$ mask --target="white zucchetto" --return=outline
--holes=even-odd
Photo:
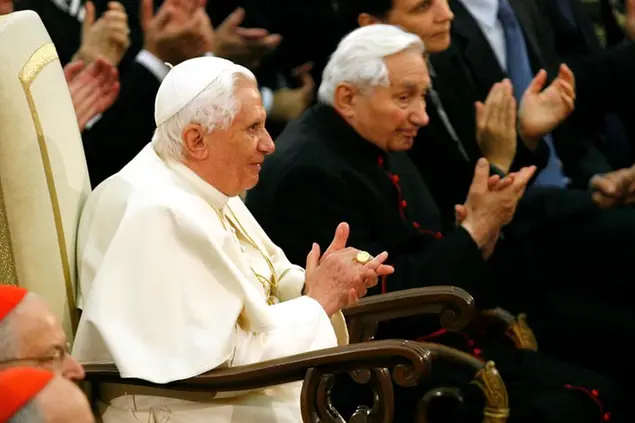
[[[232,62],[223,58],[206,56],[187,60],[171,68],[167,75],[162,82],[157,93],[155,103],[155,122],[157,126],[163,123],[175,115],[196,97],[217,78],[222,72],[237,66]]]

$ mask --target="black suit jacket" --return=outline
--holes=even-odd
[[[438,92],[451,124],[468,156],[468,160],[460,154],[457,144],[444,124],[433,101],[429,101],[430,124],[421,130],[411,155],[438,203],[446,222],[452,223],[455,204],[464,203],[471,181],[475,162],[482,155],[476,141],[474,101],[484,101],[492,85],[506,77],[485,37],[474,19],[460,2],[453,2],[452,7],[455,17],[452,33],[452,45],[446,52],[432,55],[430,60],[436,76],[433,80],[433,86]],[[569,215],[593,207],[589,196],[579,191],[572,192],[556,189],[535,188],[524,196],[511,229],[529,231],[546,220],[559,221]],[[596,139],[581,132],[576,126],[567,121],[553,132],[557,150],[564,164],[565,171],[576,186],[585,187],[593,174],[610,171],[611,167],[595,144]],[[525,32],[528,51],[535,72],[544,67],[553,77],[560,63],[547,36],[543,35],[542,20],[530,1],[511,1]],[[512,170],[534,163],[540,168],[546,163],[548,149],[543,141],[534,152],[530,152],[519,139],[518,148]],[[520,217],[534,217],[528,220]]]
[[[363,139],[330,107],[318,104],[304,113],[300,119],[289,124],[276,142],[276,152],[265,160],[258,185],[248,193],[246,204],[273,241],[282,248],[292,262],[303,266],[314,241],[324,250],[328,247],[339,222],[349,222],[351,233],[348,245],[368,251],[374,255],[386,250],[389,254],[389,262],[395,265],[396,273],[388,278],[385,287],[388,291],[428,285],[450,284],[462,286],[477,296],[487,273],[487,267],[477,246],[467,232],[460,228],[441,235],[438,211],[415,167],[405,153],[385,154],[373,144]]]

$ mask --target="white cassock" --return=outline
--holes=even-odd
[[[273,244],[239,198],[229,198],[205,182],[185,166],[174,162],[164,162],[149,144],[120,172],[99,186],[89,197],[81,218],[78,238],[79,304],[83,310],[72,354],[83,363],[115,362],[123,377],[144,379],[159,384],[192,377],[216,368],[249,364],[348,343],[348,336],[343,316],[339,313],[330,320],[318,302],[301,294],[304,283],[304,270],[291,264],[280,249]],[[300,422],[300,381],[262,390],[231,394],[191,393],[104,384],[101,388],[103,422],[209,423],[214,422]],[[268,305],[275,298],[281,302]]]

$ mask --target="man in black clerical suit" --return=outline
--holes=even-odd
[[[523,107],[523,87],[542,67],[555,77],[548,89],[533,93],[548,104],[553,97],[550,88],[561,87],[568,79],[566,70],[561,67],[550,40],[549,25],[543,22],[532,0],[457,0],[450,3],[446,0],[341,0],[340,11],[349,22],[366,24],[378,21],[399,25],[420,36],[427,45],[433,74],[429,100],[430,124],[421,130],[410,154],[439,206],[445,227],[453,225],[455,205],[463,202],[468,191],[474,164],[480,156],[487,157],[512,171],[532,163],[539,167],[538,176],[519,203],[514,219],[503,231],[504,237],[495,251],[504,257],[496,263],[500,273],[507,267],[508,286],[523,286],[540,295],[541,302],[528,295],[522,308],[530,313],[530,322],[540,339],[541,349],[621,378],[627,385],[635,374],[635,366],[628,364],[629,356],[626,340],[635,337],[635,316],[630,299],[614,294],[626,291],[635,280],[630,264],[635,258],[635,250],[630,247],[635,236],[635,210],[620,203],[631,201],[635,168],[615,172],[598,148],[593,135],[567,119],[546,136],[529,136],[521,130],[537,116],[545,115]],[[615,64],[617,54],[599,55],[571,65],[576,74],[576,110],[604,109],[596,100],[608,96],[606,83],[598,84],[594,76],[612,69],[614,78],[623,79]],[[474,104],[480,101],[492,112],[509,107],[491,94],[505,77],[512,80],[519,109],[519,138],[514,144],[504,131],[491,131],[483,137]],[[602,339],[604,349],[591,352],[582,347],[590,339]],[[508,257],[525,253],[532,264],[518,265]],[[558,163],[560,159],[571,182],[567,188]],[[538,273],[539,277],[527,277],[528,267]],[[604,184],[612,178],[619,179],[620,184]],[[631,62],[634,55],[625,55],[624,60]],[[547,142],[556,147],[558,158]]]
[[[380,284],[381,292],[433,284],[456,284],[473,292],[482,306],[493,299],[500,284],[489,273],[487,262],[503,225],[511,219],[515,205],[536,168],[525,168],[503,179],[489,176],[489,164],[484,160],[479,160],[467,200],[457,208],[457,228],[443,231],[434,201],[405,151],[411,148],[418,129],[428,124],[425,95],[430,83],[420,38],[389,25],[372,25],[353,32],[344,38],[326,66],[319,92],[320,103],[307,111],[299,120],[290,124],[276,141],[276,150],[264,163],[258,185],[247,194],[247,205],[269,235],[293,262],[301,263],[308,246],[315,242],[325,249],[333,230],[342,220],[350,223],[350,242],[374,254],[386,249],[396,272]],[[609,381],[596,374],[572,367],[535,352],[515,350],[512,346],[489,339],[483,341],[483,357],[495,360],[509,390],[511,410],[510,422],[596,422],[607,416],[619,421],[622,417]],[[425,334],[416,320],[382,328],[382,336],[414,338]],[[406,422],[417,407],[398,391],[395,421]],[[441,384],[451,381],[465,387],[467,380],[458,378],[458,368],[442,368]],[[482,420],[477,414],[468,413],[465,421]],[[469,394],[467,408],[478,407]]]

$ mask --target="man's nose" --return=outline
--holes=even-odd
[[[260,151],[266,154],[270,154],[274,152],[275,150],[275,143],[266,129],[263,129],[263,134],[260,139],[258,147]]]
[[[75,359],[71,356],[67,355],[64,360],[62,368],[62,376],[70,380],[76,381],[83,380],[85,376],[85,372],[83,366]]]
[[[423,101],[413,112],[410,117],[412,123],[421,127],[426,126],[429,122],[429,117],[426,110],[426,106]]]

